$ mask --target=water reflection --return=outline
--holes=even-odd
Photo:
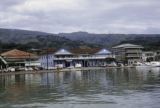
[[[155,91],[158,93],[160,92],[160,84],[159,86],[160,78],[160,68],[129,68],[127,69],[105,69],[97,70],[75,71],[67,72],[34,74],[18,75],[12,75],[0,76],[0,107],[6,108],[11,107],[28,107],[26,108],[35,107],[45,107],[52,108],[51,106],[57,107],[68,107],[63,105],[64,103],[68,105],[75,104],[74,108],[75,107],[80,107],[82,103],[86,108],[88,104],[97,104],[97,108],[101,104],[106,104],[112,107],[122,107],[122,106],[127,108],[129,104],[135,104],[134,101],[139,98],[139,103],[136,104],[140,106],[145,108],[149,100],[145,103],[144,101],[147,95],[142,93],[149,93]],[[148,94],[157,99],[154,103],[160,103],[160,98],[158,97],[152,96],[152,94]],[[130,101],[127,103],[125,103],[121,100]],[[158,104],[154,104],[154,106],[156,105]],[[68,106],[69,108],[72,106]]]

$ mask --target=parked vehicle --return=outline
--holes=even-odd
[[[57,68],[63,68],[64,67],[63,64],[58,64],[54,66]]]
[[[80,64],[75,64],[75,67],[78,68],[82,67],[82,65]]]
[[[8,67],[6,71],[9,72],[15,72],[17,70],[13,67]]]
[[[24,67],[16,67],[15,70],[18,71],[25,71],[27,69]]]
[[[33,71],[33,68],[31,67],[25,67],[25,71]]]

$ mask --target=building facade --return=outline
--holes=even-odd
[[[28,67],[36,67],[40,66],[40,62],[38,60],[38,56],[34,54],[27,52],[15,49],[8,51],[1,54],[0,60],[1,62],[1,66],[4,68],[17,66]]]
[[[160,61],[160,50],[156,50],[158,51],[155,51],[155,59],[156,61]]]
[[[45,69],[54,69],[54,61],[53,63],[54,59],[54,55],[52,54],[43,54],[45,55],[41,55],[39,59],[40,63],[41,63],[41,67],[43,67]]]
[[[146,51],[142,53],[142,58],[144,62],[148,62],[153,61],[156,59],[156,52],[150,51]]]
[[[118,62],[124,62],[122,63],[127,64],[129,65],[133,64],[137,62],[141,62],[142,60],[142,51],[143,47],[139,45],[129,44],[123,44],[116,46],[112,48],[113,50],[114,55],[115,53],[116,59]]]
[[[59,67],[61,68],[72,67],[92,67],[107,66],[112,63],[113,63],[115,57],[111,52],[106,49],[73,49],[69,50],[63,49],[59,49],[51,54],[47,54],[43,55],[40,57],[41,65],[43,68],[47,69]]]

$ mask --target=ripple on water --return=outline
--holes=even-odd
[[[106,70],[93,70],[74,72],[67,72],[57,73],[29,75],[20,75],[3,76],[0,80],[0,107],[3,108],[62,108],[86,108],[90,107],[95,108],[99,107],[100,108],[107,108],[105,107],[114,108],[159,108],[160,98],[160,86],[159,79],[160,73],[157,71],[151,70],[153,71],[141,71],[133,69],[117,70],[111,71],[113,70]]]

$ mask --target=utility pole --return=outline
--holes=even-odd
[[[48,69],[48,48],[47,50],[47,71]]]
[[[29,66],[30,68],[30,63],[31,61],[30,56],[30,52],[29,55]]]

